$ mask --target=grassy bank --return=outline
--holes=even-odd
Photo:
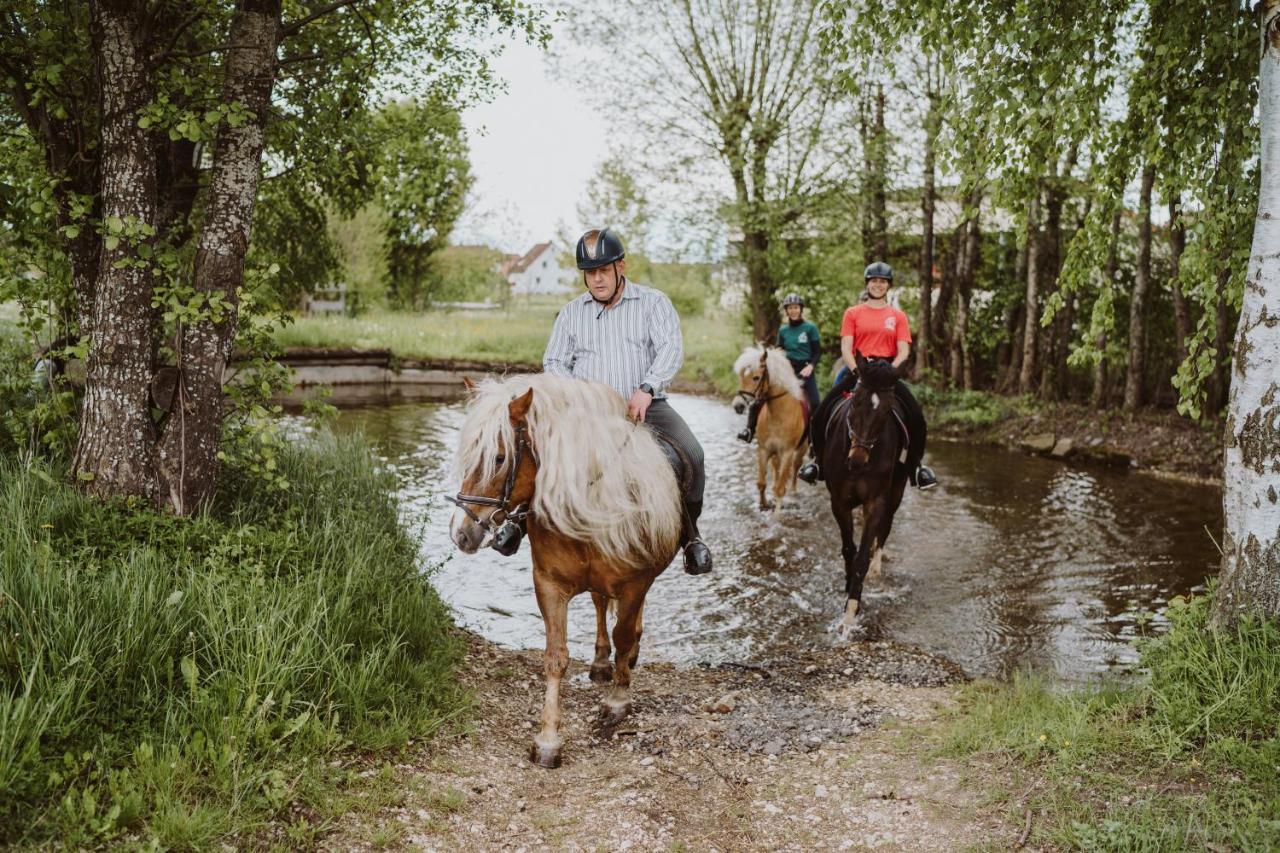
[[[1037,678],[1022,676],[1009,685],[975,684],[966,690],[965,709],[944,735],[944,753],[971,756],[986,765],[1000,765],[1009,771],[1010,789],[1000,792],[1019,824],[1030,814],[1032,842],[1088,850],[1273,850],[1280,846],[1280,625],[1253,622],[1223,635],[1207,628],[1207,598],[1171,603],[1169,634],[1146,644],[1141,652],[1145,678],[1137,685],[1062,692]]]
[[[564,304],[565,299],[541,297],[530,302],[515,298],[508,309],[484,311],[434,311],[415,314],[396,312],[373,312],[356,318],[338,317],[302,317],[279,333],[276,340],[283,346],[387,348],[400,357],[476,360],[498,363],[540,364],[556,313]],[[678,377],[689,382],[710,383],[719,390],[731,393],[734,383],[731,367],[748,337],[734,318],[722,316],[699,316],[682,318],[686,361]]]
[[[6,689],[0,692],[0,844],[38,846],[51,841],[73,848],[136,840],[175,849],[260,844],[275,831],[284,845],[307,844],[337,815],[356,806],[342,793],[349,780],[339,758],[398,746],[433,732],[465,705],[450,673],[459,655],[446,610],[416,565],[414,547],[399,526],[389,480],[357,440],[326,438],[293,448],[278,461],[292,489],[273,493],[228,470],[216,506],[198,518],[178,519],[135,508],[89,502],[63,483],[59,472],[0,460],[0,662]]]

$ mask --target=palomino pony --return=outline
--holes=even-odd
[[[746,348],[734,364],[734,371],[739,377],[739,389],[733,400],[733,409],[740,414],[755,401],[763,404],[756,429],[758,472],[757,482],[760,510],[772,509],[776,515],[787,492],[796,490],[796,474],[808,450],[807,424],[808,416],[803,389],[783,349],[760,346]],[[768,466],[772,468],[774,500],[771,505],[765,498]]]
[[[631,671],[637,661],[644,599],[651,584],[672,560],[679,546],[683,507],[673,467],[650,430],[627,419],[625,403],[616,391],[602,384],[541,374],[486,381],[475,387],[454,463],[461,480],[450,536],[463,552],[474,553],[489,540],[503,553],[514,553],[520,541],[520,523],[526,525],[532,553],[535,594],[546,630],[546,692],[540,727],[529,757],[543,767],[559,767],[561,757],[559,686],[568,666],[567,613],[571,598],[590,591],[597,612],[597,634],[591,680],[611,683],[603,699],[602,716],[606,730],[616,726],[629,712]],[[617,613],[612,638],[616,653],[612,667],[605,609],[612,603]]]
[[[892,416],[898,372],[886,362],[869,361],[857,354],[856,363],[859,380],[851,396],[837,405],[828,421],[821,464],[830,496],[831,510],[840,528],[846,577],[846,605],[843,615],[834,628],[843,639],[852,631],[860,608],[863,584],[869,570],[879,573],[883,548],[908,482],[908,472],[900,457],[905,445],[896,417]],[[862,506],[862,535],[860,545],[855,545],[853,535],[853,509]]]

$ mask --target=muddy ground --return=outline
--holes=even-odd
[[[597,731],[595,721],[599,690],[586,679],[586,665],[574,661],[564,693],[564,765],[556,771],[537,768],[525,758],[540,713],[542,690],[541,653],[508,651],[470,635],[464,678],[474,692],[475,706],[467,730],[435,739],[396,767],[398,796],[384,809],[349,820],[325,843],[330,849],[416,848],[432,850],[946,850],[1015,847],[1023,830],[1006,819],[1010,808],[990,793],[1000,785],[989,770],[930,756],[929,726],[954,705],[962,676],[953,665],[917,650],[886,643],[855,643],[833,650],[798,652],[775,661],[677,669],[669,664],[640,665],[634,680],[634,715],[608,738]]]

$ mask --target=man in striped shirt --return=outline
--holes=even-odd
[[[576,249],[577,266],[583,273],[587,292],[567,304],[557,316],[542,362],[545,373],[600,382],[614,388],[627,402],[629,415],[665,436],[685,453],[693,468],[690,488],[684,497],[686,521],[683,536],[685,572],[700,575],[712,569],[712,555],[698,534],[697,520],[701,513],[705,478],[703,450],[683,419],[668,403],[666,388],[684,361],[679,318],[669,298],[661,292],[625,279],[625,247],[608,228],[586,232],[579,240]]]

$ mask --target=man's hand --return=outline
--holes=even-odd
[[[802,378],[807,378],[812,374],[814,369],[812,364],[807,364],[800,370],[798,375]]]
[[[637,389],[632,395],[628,403],[628,417],[632,420],[638,422],[643,422],[653,399],[651,395],[642,390]]]

